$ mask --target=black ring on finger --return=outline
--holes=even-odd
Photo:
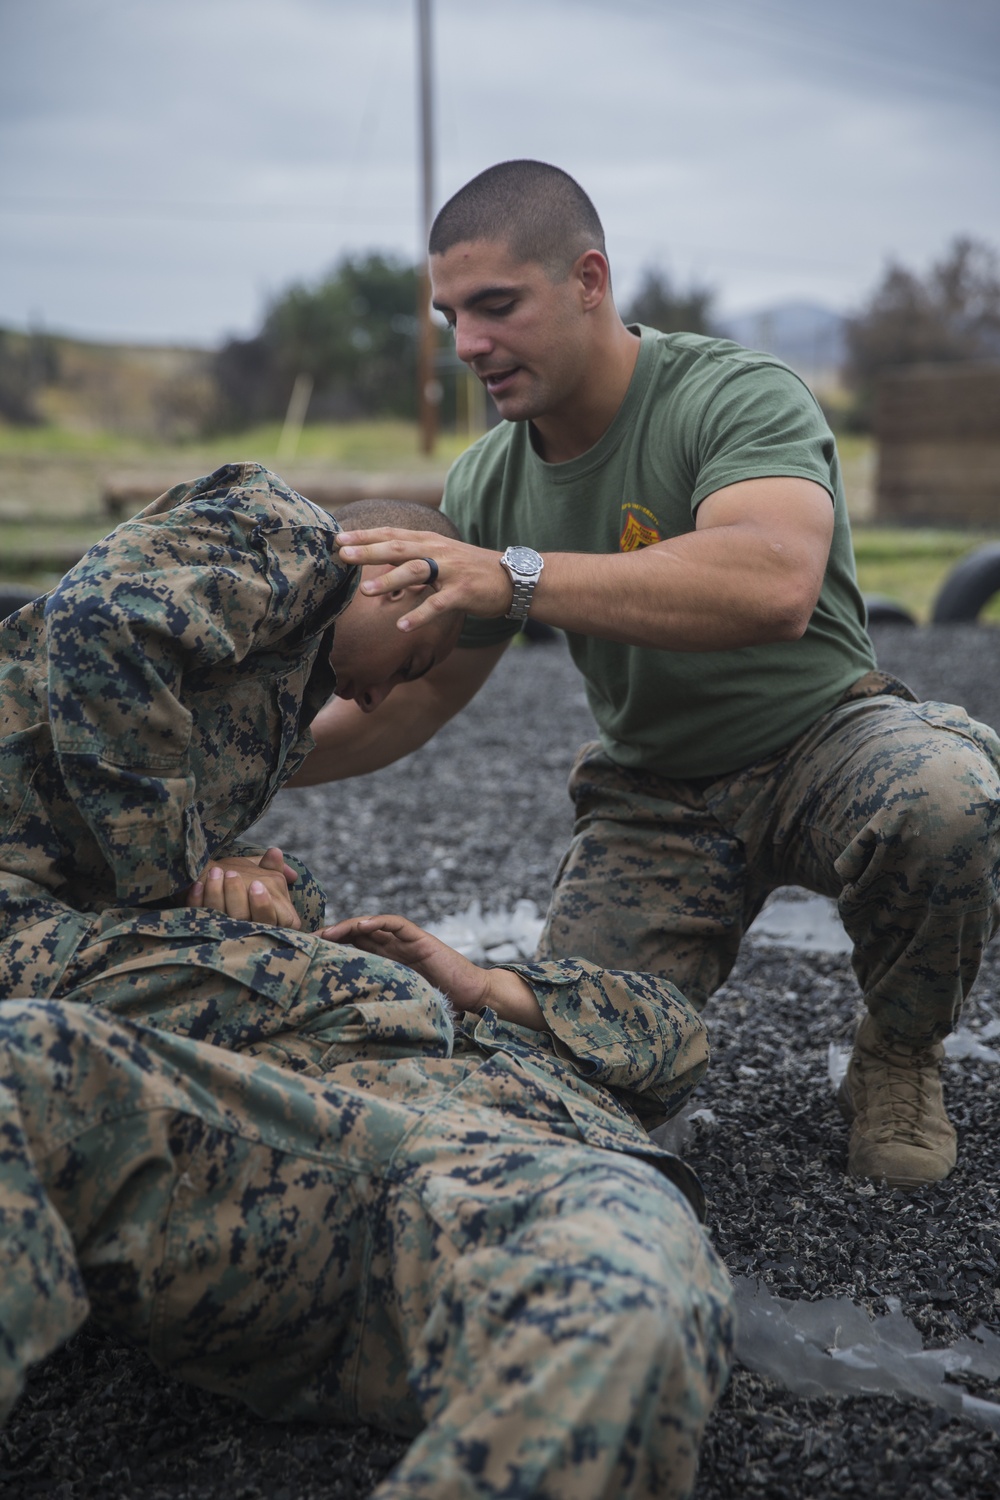
[[[439,573],[439,566],[436,560],[429,557],[425,557],[421,559],[427,564],[429,571],[427,586],[433,587],[438,579]]]

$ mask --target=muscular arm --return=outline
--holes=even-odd
[[[304,786],[366,774],[396,761],[426,743],[441,727],[472,699],[502,655],[506,645],[474,649],[458,649],[418,681],[400,684],[373,712],[364,713],[353,700],[332,698],[309,726],[317,745],[288,785]]]
[[[812,481],[790,477],[747,480],[716,491],[699,505],[694,531],[630,553],[600,555],[548,552],[531,608],[532,618],[572,631],[641,646],[686,651],[711,651],[795,639],[803,634],[820,593],[833,532],[833,504],[827,491]],[[434,537],[440,588],[399,623],[414,630],[442,609],[459,607],[487,619],[503,616],[510,605],[511,586],[496,552]],[[382,592],[414,581],[428,539],[415,533],[370,533],[385,539],[352,546],[346,533],[337,539],[350,562],[393,562],[400,566],[362,586],[369,592]]]

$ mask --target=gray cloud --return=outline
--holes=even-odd
[[[845,307],[865,295],[889,255],[922,265],[959,230],[1000,242],[1000,9],[990,0],[755,0],[510,0],[501,8],[474,0],[435,0],[439,201],[488,162],[519,154],[557,161],[584,182],[605,219],[618,285],[626,290],[650,261],[714,284],[729,307],[800,295]],[[0,102],[0,324],[30,321],[101,336],[207,341],[255,326],[265,298],[292,280],[316,277],[345,251],[381,248],[416,257],[419,245],[413,0],[39,0],[0,8],[5,85]]]

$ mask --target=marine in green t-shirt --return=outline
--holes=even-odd
[[[721,773],[747,765],[793,739],[835,703],[875,663],[856,580],[847,514],[835,442],[812,395],[796,375],[774,359],[722,340],[642,329],[637,361],[625,398],[602,438],[583,455],[560,463],[545,463],[534,449],[530,422],[503,423],[457,460],[448,478],[443,507],[469,543],[502,551],[510,543],[526,544],[538,551],[602,554],[633,551],[694,530],[697,507],[706,496],[742,480],[791,475],[813,481],[829,492],[834,514],[833,537],[819,599],[802,638],[711,652],[660,650],[569,631],[570,651],[583,676],[605,750],[615,762],[682,778]],[[519,621],[468,619],[462,644],[477,646],[507,641],[519,628]]]
[[[485,170],[452,197],[435,220],[429,246],[434,303],[453,329],[456,353],[488,390],[504,423],[457,462],[444,500],[465,541],[412,531],[343,532],[337,539],[349,562],[382,566],[360,589],[385,596],[419,584],[432,591],[398,620],[415,638],[447,607],[472,615],[464,648],[381,704],[363,698],[326,707],[312,726],[317,746],[298,779],[302,784],[372,771],[419,746],[476,693],[525,616],[564,630],[583,675],[603,742],[582,748],[569,783],[576,814],[572,840],[558,872],[539,953],[665,975],[699,1005],[726,979],[746,929],[772,889],[793,883],[837,898],[867,1008],[839,1099],[851,1127],[848,1170],[904,1188],[944,1178],[956,1160],[956,1137],[941,1100],[941,1039],[954,1025],[989,938],[1000,928],[1000,741],[957,707],[923,703],[876,669],[857,589],[835,443],[806,387],[777,361],[720,341],[627,328],[615,311],[601,223],[588,197],[566,173],[540,162],[510,161]]]

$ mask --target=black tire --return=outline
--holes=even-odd
[[[933,624],[975,621],[986,604],[1000,589],[1000,544],[995,543],[979,547],[960,561],[945,581],[936,599],[932,617]]]
[[[867,622],[869,626],[873,624],[904,624],[912,626],[916,624],[914,617],[907,609],[896,601],[882,595],[866,595],[864,600],[867,612]]]
[[[5,619],[25,604],[33,601],[39,594],[40,590],[18,585],[0,583],[0,620]]]

